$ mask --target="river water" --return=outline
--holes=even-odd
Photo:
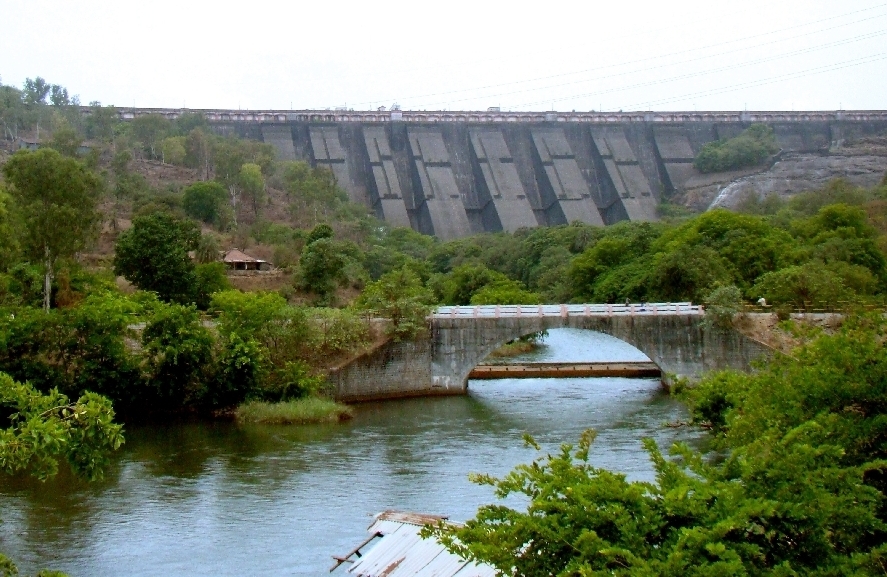
[[[476,486],[466,480],[470,471],[501,475],[536,456],[536,452],[523,446],[521,435],[531,433],[547,452],[576,441],[583,430],[593,428],[600,432],[590,455],[594,465],[624,472],[631,479],[653,480],[652,466],[640,443],[643,437],[654,437],[663,448],[678,440],[701,444],[705,438],[693,429],[665,427],[664,423],[687,418],[685,407],[662,392],[659,381],[646,379],[585,378],[471,381],[468,396],[401,400],[357,405],[354,419],[342,424],[315,426],[239,426],[232,423],[191,423],[127,428],[126,443],[104,481],[87,485],[63,473],[46,483],[0,476],[0,550],[15,560],[26,574],[47,566],[76,576],[147,575],[327,575],[333,554],[345,554],[364,539],[373,514],[389,509],[448,515],[456,521],[471,518],[479,505],[495,500],[489,488]],[[641,352],[608,335],[561,328],[551,332],[543,347],[514,361],[647,361]],[[346,575],[342,567],[334,575]]]

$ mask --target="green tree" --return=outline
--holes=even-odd
[[[207,394],[209,407],[218,408],[224,408],[233,407],[243,402],[250,394],[259,390],[266,370],[265,353],[262,346],[254,339],[245,340],[235,332],[224,336],[224,342],[220,356],[217,362],[218,369],[211,387]]]
[[[51,106],[62,107],[72,104],[72,101],[66,88],[56,84],[50,86],[50,92],[49,97]],[[73,100],[78,101],[77,96],[75,96]]]
[[[218,292],[228,290],[231,286],[226,273],[226,268],[223,262],[214,262],[197,264],[195,268],[195,303],[200,310],[206,310],[209,308],[212,296]]]
[[[735,316],[742,312],[742,294],[739,288],[733,285],[719,287],[713,290],[705,297],[704,301],[706,306],[704,323],[709,327],[728,328],[732,327]]]
[[[210,176],[210,167],[213,161],[212,143],[210,137],[202,128],[198,126],[187,133],[185,144],[186,150],[185,165],[193,168],[202,169],[204,180],[209,180]]]
[[[291,203],[290,211],[297,226],[306,227],[323,220],[329,220],[336,215],[337,211],[347,203],[347,196],[342,189],[337,186],[334,175],[329,169],[321,167],[312,168],[306,163],[299,161],[291,161],[278,164],[277,172],[281,181],[280,183]]]
[[[0,120],[3,124],[4,132],[3,137],[14,141],[18,139],[18,133],[19,129],[24,128],[26,109],[23,100],[23,96],[21,91],[11,86],[0,86]]]
[[[241,188],[252,206],[255,218],[259,216],[259,206],[265,202],[267,198],[264,178],[261,171],[261,167],[257,164],[251,163],[246,163],[241,166],[239,177],[239,181]]]
[[[192,222],[181,220],[164,213],[153,213],[148,215],[135,217],[132,228],[119,235],[115,249],[114,271],[142,289],[156,292],[166,302],[190,303],[194,301],[196,281],[194,265],[187,252],[194,249],[201,235]]]
[[[235,227],[237,223],[237,210],[244,184],[241,178],[241,172],[244,164],[258,165],[263,176],[271,171],[274,152],[273,146],[253,141],[230,138],[217,139],[213,146],[213,151],[216,180],[226,186],[229,192],[231,206],[233,213]],[[249,186],[256,186],[256,175],[248,168],[247,182]]]
[[[387,330],[389,335],[398,340],[410,338],[427,328],[426,317],[430,313],[434,300],[432,292],[423,286],[420,278],[407,266],[385,274],[376,281],[368,284],[354,306],[390,320],[390,324]]]
[[[156,159],[163,140],[169,132],[171,128],[169,120],[164,116],[157,114],[147,114],[138,116],[131,121],[131,129],[133,137],[141,144],[143,149],[149,153],[151,159]]]
[[[18,251],[18,244],[17,233],[14,228],[14,220],[10,211],[12,202],[11,196],[6,193],[1,184],[0,187],[0,271],[5,271],[11,266],[16,259]]]
[[[175,136],[164,138],[161,143],[162,159],[163,162],[179,166],[183,165],[186,157],[186,138],[181,136]]]
[[[23,99],[26,105],[34,105],[45,104],[46,99],[51,90],[51,86],[40,76],[33,79],[26,78],[23,89]]]
[[[205,116],[202,112],[183,112],[173,123],[178,134],[185,135],[198,128],[205,129],[208,127],[208,122]]]
[[[48,141],[48,146],[63,155],[73,158],[78,158],[82,139],[77,131],[66,121],[62,121],[58,127],[53,131],[52,138]]]
[[[113,175],[113,183],[114,207],[112,221],[112,226],[116,232],[118,228],[118,217],[123,200],[127,198],[133,198],[148,191],[149,185],[143,176],[130,170],[130,164],[133,156],[129,150],[124,149],[116,151],[111,161],[111,171]]]
[[[820,262],[812,261],[802,265],[788,267],[762,275],[751,291],[761,296],[774,305],[784,304],[799,309],[838,307],[841,302],[849,300],[851,295],[840,278]]]
[[[237,211],[240,198],[240,169],[246,161],[246,151],[235,138],[227,138],[217,141],[213,147],[213,151],[216,179],[227,188],[234,220],[234,226],[237,227]]]
[[[220,248],[218,240],[216,236],[212,234],[201,234],[200,238],[195,248],[195,259],[197,263],[204,264],[218,262],[220,259]]]
[[[726,260],[720,257],[714,249],[705,246],[692,248],[686,246],[672,252],[656,254],[655,267],[648,276],[651,293],[658,299],[669,302],[688,300],[699,302],[715,287],[731,283],[733,279],[729,264]]]
[[[188,186],[183,192],[182,204],[185,211],[188,215],[209,224],[218,223],[227,198],[227,194],[225,188],[217,182],[211,181],[201,181]]]
[[[469,305],[474,294],[488,285],[509,283],[508,277],[501,273],[490,269],[480,264],[463,264],[453,269],[451,273],[440,278],[435,289],[438,293],[438,297],[444,304],[459,305]]]
[[[207,383],[212,380],[213,339],[209,331],[202,325],[195,307],[170,304],[162,306],[146,325],[142,338],[150,389],[149,404],[164,411],[174,411],[201,403],[205,396]]]
[[[33,262],[42,262],[44,269],[44,310],[50,310],[51,286],[57,261],[62,258],[69,258],[86,248],[90,240],[95,237],[100,219],[96,207],[102,185],[101,180],[74,159],[64,157],[54,150],[45,149],[34,152],[21,151],[13,155],[3,167],[3,174],[11,186],[10,191],[20,211],[24,233],[21,244]]]
[[[887,538],[884,467],[887,433],[881,408],[887,398],[883,317],[850,318],[836,335],[821,335],[788,356],[776,356],[769,365],[754,373],[723,372],[708,377],[689,393],[695,416],[716,431],[714,447],[723,457],[713,462],[679,444],[671,450],[677,461],[666,459],[649,439],[644,442],[656,468],[656,483],[627,482],[624,475],[591,466],[588,461],[594,434],[586,432],[575,449],[567,445],[497,479],[488,475],[471,476],[476,483],[492,486],[498,499],[519,495],[527,502],[525,512],[500,504],[483,506],[464,526],[440,525],[423,533],[439,537],[448,549],[462,558],[487,562],[506,575],[800,575],[880,575]],[[531,438],[526,442],[540,450]]]
[[[121,426],[113,422],[114,411],[108,399],[89,392],[74,402],[55,390],[42,394],[26,383],[22,385],[0,371],[0,412],[8,416],[6,429],[0,429],[0,472],[7,475],[25,472],[41,480],[56,475],[61,461],[67,462],[74,474],[88,480],[100,480],[110,462],[109,455],[120,448],[124,441]],[[0,576],[13,577],[19,575],[17,566],[7,557],[0,552]],[[43,569],[36,577],[66,577],[61,573]]]
[[[120,122],[119,116],[117,110],[114,106],[102,106],[100,102],[95,101],[90,104],[89,113],[84,122],[86,135],[88,139],[92,139],[104,142],[109,142],[113,140],[115,133],[115,128]]]
[[[322,302],[326,301],[331,297],[337,286],[348,280],[347,269],[356,260],[359,251],[353,243],[335,241],[329,238],[322,238],[306,245],[303,249],[299,263],[299,280],[304,288],[316,294]]]
[[[16,382],[8,375],[0,372],[0,405],[4,414],[8,415],[8,426],[0,431],[0,471],[7,475],[25,471],[41,480],[56,475],[61,460],[67,462],[76,475],[91,479],[101,479],[109,461],[109,454],[123,445],[122,426],[113,422],[114,412],[110,402],[99,394],[87,393],[74,402],[55,390],[42,394],[29,385]]]
[[[334,232],[331,226],[325,223],[320,223],[313,228],[306,239],[306,245],[321,239],[332,239],[334,236]]]

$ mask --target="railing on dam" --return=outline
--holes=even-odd
[[[646,303],[626,304],[569,304],[547,305],[491,305],[469,306],[444,306],[437,309],[431,316],[435,319],[469,319],[553,317],[602,317],[642,315],[646,316],[667,315],[704,315],[704,306],[686,302],[678,303]]]
[[[698,112],[694,111],[654,112],[647,111],[625,112],[554,112],[513,111],[509,112],[469,111],[387,111],[273,110],[186,109],[154,108],[118,108],[120,119],[128,120],[142,115],[160,115],[173,120],[185,113],[200,113],[210,122],[233,123],[260,123],[267,124],[297,122],[370,123],[397,121],[411,123],[463,122],[472,123],[509,123],[570,122],[608,124],[637,123],[728,122],[761,122],[765,123],[786,122],[887,121],[887,111],[868,110],[846,111],[724,111]],[[81,107],[83,115],[91,114],[90,107]]]

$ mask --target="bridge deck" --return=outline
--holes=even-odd
[[[431,317],[438,319],[457,318],[461,319],[478,318],[560,317],[601,317],[642,315],[646,316],[665,315],[675,316],[680,315],[704,315],[703,305],[694,305],[688,301],[680,303],[642,303],[625,305],[611,304],[571,304],[549,305],[492,305],[470,306],[444,306],[437,309]]]
[[[653,362],[551,362],[544,363],[478,365],[469,373],[468,378],[477,380],[492,379],[561,378],[596,377],[621,377],[634,378],[661,377],[661,369]]]

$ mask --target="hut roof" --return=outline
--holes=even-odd
[[[265,263],[266,261],[253,257],[235,248],[225,252],[222,260],[226,263]]]

